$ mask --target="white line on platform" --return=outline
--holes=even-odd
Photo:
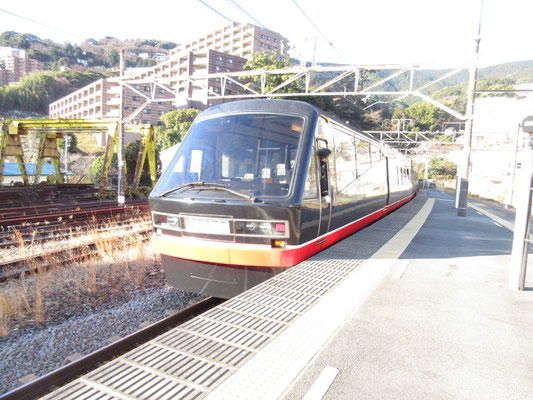
[[[403,274],[409,265],[410,261],[409,259],[404,259],[396,263],[397,265],[396,270],[392,277],[396,279],[400,279],[403,275]]]
[[[514,224],[509,222],[486,210],[478,206],[471,203],[468,205],[477,211],[480,212],[484,214],[490,218],[513,232],[514,232]]]
[[[303,398],[302,400],[321,400],[333,382],[337,375],[339,371],[338,369],[329,366],[324,369]]]
[[[392,265],[402,253],[425,222],[436,199],[430,198],[410,222],[369,259],[274,339],[246,363],[205,397],[205,400],[216,400],[279,399],[284,396],[313,359],[318,356],[352,314],[372,292],[390,270]]]

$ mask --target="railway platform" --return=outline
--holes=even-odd
[[[507,285],[512,243],[512,215],[472,201],[465,217],[457,217],[453,196],[431,189],[422,191],[414,200],[366,228],[270,280],[228,301],[80,378],[46,397],[50,399],[86,398],[129,399],[327,399],[430,398],[435,399],[462,398],[527,399],[533,392],[533,274],[531,265],[524,291],[509,290]]]
[[[301,399],[320,375],[332,367],[339,371],[323,399],[406,399],[528,399],[533,391],[533,260],[530,255],[525,291],[515,291],[508,289],[514,215],[501,208],[470,200],[466,217],[457,217],[453,197],[431,189],[428,196],[435,202],[426,222],[380,283],[359,308],[353,311],[322,351],[309,364],[287,393],[286,399]]]

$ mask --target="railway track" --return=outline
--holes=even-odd
[[[0,400],[28,400],[37,398],[50,392],[54,389],[64,385],[75,378],[89,371],[96,369],[100,364],[111,360],[175,327],[212,308],[222,303],[223,299],[210,297],[136,332],[126,337],[71,363],[64,366],[27,384],[5,394],[0,396]]]
[[[25,227],[55,224],[64,224],[68,222],[90,220],[97,218],[110,218],[128,213],[133,214],[136,212],[148,212],[148,205],[147,200],[131,200],[124,206],[120,206],[113,202],[98,202],[86,204],[82,207],[78,204],[73,210],[71,207],[66,209],[59,206],[49,207],[43,210],[39,210],[33,207],[25,207],[12,215],[4,209],[0,210],[0,230],[5,231],[15,228],[17,229]]]
[[[94,239],[94,235],[85,235],[84,239],[70,244],[63,244],[59,249],[51,249],[33,252],[29,251],[24,255],[6,260],[0,260],[0,282],[20,277],[24,273],[28,273],[46,270],[53,266],[57,266],[84,259],[89,258],[98,254],[98,250]],[[122,237],[126,228],[129,235],[141,235],[146,241],[152,229],[150,221],[141,223],[133,223],[108,227],[93,231],[93,233],[100,234],[106,234],[105,239],[109,241]],[[116,234],[111,233],[116,230]]]
[[[35,271],[37,267],[45,269],[52,264],[57,265],[83,258],[96,252],[94,240],[81,239],[93,235],[107,235],[107,231],[121,230],[120,235],[124,235],[124,229],[134,230],[129,233],[144,235],[150,231],[150,225],[146,220],[149,215],[147,199],[129,199],[125,206],[119,206],[115,201],[94,200],[95,188],[88,185],[53,186],[45,187],[0,189],[0,281],[19,276],[23,272]],[[61,244],[58,248],[52,249],[46,245],[52,241]],[[136,221],[145,219],[141,224]]]
[[[121,215],[111,219],[104,219],[93,221],[68,221],[68,223],[58,225],[56,224],[48,224],[36,226],[23,226],[18,228],[14,227],[7,231],[0,231],[0,248],[23,247],[47,240],[59,240],[84,235],[89,231],[97,233],[108,230],[115,229],[110,225],[116,225],[126,227],[136,220],[143,220],[143,214],[133,218],[127,215]]]

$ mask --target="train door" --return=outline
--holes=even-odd
[[[318,230],[318,237],[329,232],[331,220],[332,209],[333,189],[330,171],[330,157],[326,157],[325,163],[320,157],[321,150],[329,150],[327,140],[318,138],[316,140],[316,152],[314,156],[316,157],[316,164],[318,168],[318,172],[320,192],[320,220]],[[325,188],[327,188],[327,193],[324,195]]]

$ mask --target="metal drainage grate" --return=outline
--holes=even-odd
[[[215,386],[220,380],[231,371],[223,365],[216,364],[164,347],[160,346],[155,343],[150,342],[131,352],[126,355],[125,359],[134,363],[156,370],[156,371],[185,381],[190,384],[201,386],[203,390],[208,390]]]
[[[163,399],[201,399],[225,380],[317,302],[326,295],[384,244],[416,214],[424,199],[416,199],[403,207],[402,213],[395,212],[385,220],[378,221],[368,228],[348,238],[305,261],[177,328],[142,346],[50,395],[48,399],[91,398],[106,400],[125,397],[143,399],[154,398]]]
[[[94,383],[105,386],[112,391],[116,391],[118,395],[123,395],[145,399],[151,398],[168,399],[180,398],[181,399],[194,399],[203,393],[195,388],[156,373],[142,369],[118,359],[110,363],[104,367],[87,376],[87,383]]]
[[[210,338],[190,333],[177,328],[154,340],[155,343],[159,343],[170,347],[207,360],[228,365],[230,367],[237,367],[253,355],[252,351]]]
[[[218,307],[203,315],[203,317],[229,324],[233,326],[244,328],[263,333],[270,336],[274,336],[287,326],[286,324],[273,320],[259,317],[255,315],[245,314],[223,307]]]

